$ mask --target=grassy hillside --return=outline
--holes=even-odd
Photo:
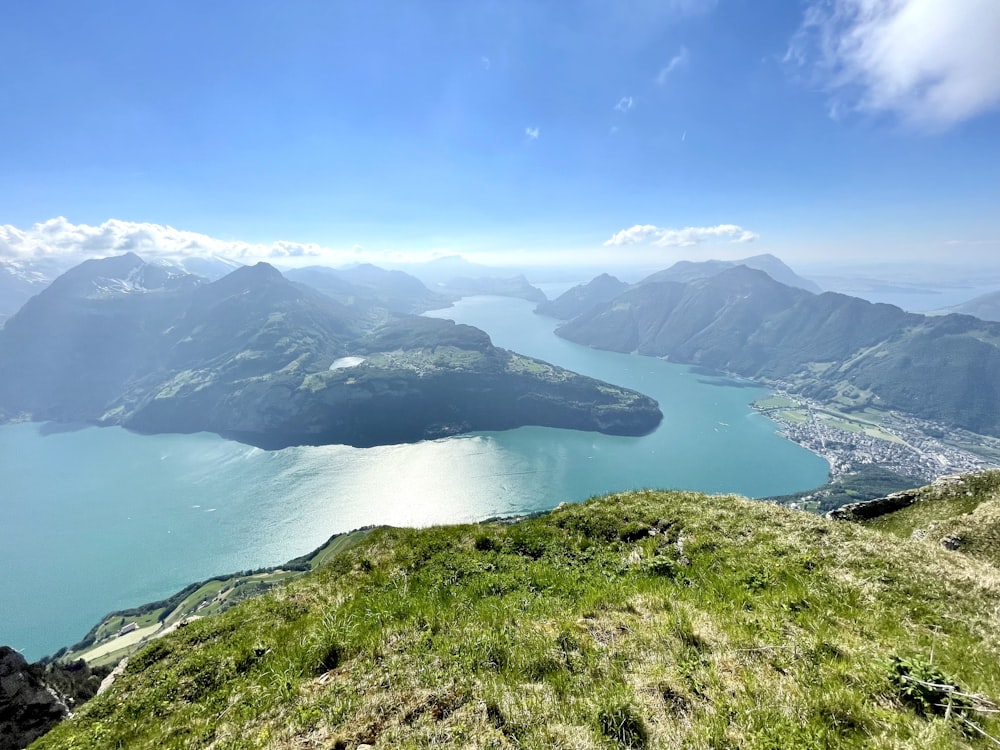
[[[517,523],[372,531],[362,542],[295,581],[161,638],[134,657],[115,685],[32,748],[354,748],[366,743],[381,748],[825,748],[829,747],[938,748],[993,746],[982,732],[1000,736],[1000,722],[986,696],[1000,696],[1000,573],[990,562],[919,540],[732,497],[645,491],[608,496]]]
[[[1000,472],[993,471],[941,482],[914,491],[914,503],[895,512],[864,521],[864,525],[904,538],[911,538],[932,545],[945,544],[969,556],[1000,566]]]

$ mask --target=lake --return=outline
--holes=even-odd
[[[342,446],[302,447],[268,452],[207,434],[140,436],[115,427],[57,431],[40,424],[0,425],[0,501],[4,522],[0,532],[0,642],[22,650],[30,660],[78,641],[106,612],[166,597],[187,584],[222,573],[278,564],[316,548],[333,534],[370,524],[421,525],[465,521],[545,509],[613,490],[650,487],[738,493],[758,497],[810,489],[826,481],[827,462],[779,436],[774,425],[747,406],[766,392],[758,387],[699,375],[686,367],[651,358],[597,351],[555,337],[557,321],[532,314],[531,303],[507,298],[474,297],[432,314],[484,328],[497,344],[656,397],[666,417],[657,432],[639,439],[541,427],[482,433],[414,444],[358,449]]]

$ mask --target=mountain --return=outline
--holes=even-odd
[[[97,418],[136,373],[150,367],[160,346],[160,335],[174,323],[202,279],[148,264],[133,253],[113,258],[87,261],[61,275],[39,294],[31,298],[16,315],[9,319],[0,334],[0,415],[15,417],[29,413],[39,420],[86,421]]]
[[[489,295],[519,298],[538,303],[545,302],[547,298],[541,290],[531,285],[529,281],[522,275],[511,277],[456,277],[435,286],[434,289],[442,293],[458,297],[481,295]]]
[[[453,298],[477,295],[490,295],[516,297],[536,302],[543,302],[547,299],[541,290],[531,285],[525,277],[519,274],[511,276],[512,269],[493,267],[469,261],[462,257],[457,255],[441,257],[428,262],[416,264],[397,264],[398,268],[405,270],[425,283],[433,292]]]
[[[960,314],[969,315],[984,320],[996,322],[1000,322],[1000,290],[980,296],[961,304],[937,312],[944,314]]]
[[[655,428],[662,416],[652,399],[493,346],[485,332],[443,320],[395,315],[384,310],[344,305],[309,287],[289,281],[268,264],[241,267],[215,282],[145,263],[134,254],[83,263],[62,276],[31,300],[0,330],[0,414],[13,418],[120,425],[142,432],[211,432],[269,449],[301,444],[343,443],[360,446],[421,440],[473,430],[507,429],[527,424],[597,430],[617,434],[643,434]]]
[[[772,255],[766,254],[735,261],[724,261],[712,260],[700,262],[680,261],[667,269],[651,274],[632,286],[607,274],[602,274],[586,284],[576,286],[568,290],[555,300],[540,304],[536,309],[537,313],[564,320],[569,320],[585,313],[596,306],[614,299],[633,286],[666,282],[686,283],[712,277],[739,265],[762,271],[780,283],[819,294],[819,287],[796,274],[779,259]]]
[[[728,269],[741,265],[753,269],[762,271],[780,283],[818,294],[822,291],[815,283],[798,275],[778,258],[768,253],[739,260],[729,261],[711,260],[699,262],[679,261],[669,268],[651,275],[639,282],[640,284],[670,281],[685,283],[699,279],[708,278]]]
[[[0,260],[0,322],[17,312],[28,299],[44,289],[56,278],[86,260],[82,253],[55,257],[25,258],[14,260]],[[202,278],[213,280],[220,278],[243,264],[218,256],[183,256],[175,259],[159,258],[151,265],[159,266],[170,275],[176,276],[193,274]]]
[[[44,258],[40,259],[19,258],[0,260],[0,325],[8,317],[13,314],[30,298],[46,287],[56,277],[74,264],[64,264],[61,259]]]
[[[0,262],[0,322],[14,313],[31,297],[47,285],[48,280],[38,275],[27,272],[11,263]]]
[[[364,532],[293,582],[161,636],[131,657],[114,684],[37,742],[32,748],[296,747],[587,748],[987,748],[1000,731],[997,711],[1000,573],[983,535],[966,546],[950,532],[955,522],[975,533],[962,514],[996,519],[1000,476],[996,473],[949,479],[915,493],[920,499],[871,520],[841,522],[731,496],[655,491],[624,492],[515,521],[419,529],[377,528]]]
[[[739,265],[714,276],[684,284],[673,282],[645,282],[572,320],[557,330],[559,336],[599,348],[656,356],[775,383],[795,392],[826,401],[839,400],[842,408],[858,411],[870,406],[896,410],[982,434],[1000,435],[1000,325],[958,315],[928,317],[904,312],[898,308],[833,293],[813,294],[781,284],[762,272]]]
[[[363,303],[381,307],[397,313],[420,313],[449,306],[452,301],[451,297],[433,292],[415,277],[402,271],[386,270],[370,264],[363,264],[347,269],[336,269],[320,266],[313,266],[288,270],[283,273],[290,280],[308,285],[345,304]]]
[[[599,304],[609,301],[627,290],[630,285],[606,273],[598,276],[586,284],[573,287],[554,300],[543,302],[534,309],[536,313],[564,320],[568,320]]]
[[[193,255],[170,258],[166,257],[157,258],[153,263],[185,273],[193,274],[211,280],[219,279],[244,265],[243,263],[218,255]]]

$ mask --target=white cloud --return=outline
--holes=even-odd
[[[813,72],[818,83],[832,93],[831,114],[838,114],[846,109],[892,114],[910,125],[933,130],[942,130],[1000,105],[1000,1],[990,0],[813,0],[784,58]]]
[[[688,51],[686,47],[682,46],[679,50],[664,67],[660,69],[655,79],[656,84],[661,86],[665,84],[670,76],[674,71],[687,65],[689,57]]]
[[[608,240],[604,242],[604,246],[618,246],[636,244],[647,240],[649,237],[657,235],[662,230],[653,225],[635,225],[627,229],[622,230],[616,233]]]
[[[723,224],[711,227],[689,227],[681,229],[660,228],[654,225],[636,225],[618,232],[605,242],[603,246],[620,246],[636,244],[648,241],[654,246],[663,247],[689,247],[708,242],[724,241],[742,243],[754,241],[758,236],[754,233],[734,224]]]
[[[312,258],[329,262],[349,262],[357,259],[361,251],[357,246],[345,250],[326,247],[313,243],[279,241],[268,244],[226,240],[158,224],[129,222],[111,219],[98,226],[76,225],[61,217],[32,225],[31,229],[22,230],[10,225],[0,225],[0,260],[39,260],[44,259],[76,261],[92,257],[106,257],[132,251],[149,260],[160,258],[176,258],[216,255],[243,262],[266,260],[281,262]]]
[[[533,140],[537,140],[540,135],[540,129],[537,127],[529,127],[531,126],[525,128],[525,134],[529,139]]]
[[[491,62],[490,58],[486,56],[482,56],[480,59],[480,62],[483,68],[490,71],[491,66]]]
[[[623,113],[626,113],[634,107],[634,99],[630,96],[623,96],[614,107],[614,109]]]

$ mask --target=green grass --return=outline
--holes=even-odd
[[[42,748],[353,748],[364,742],[391,748],[955,748],[992,746],[964,722],[970,720],[992,735],[1000,735],[1000,719],[966,705],[942,715],[913,700],[911,675],[937,675],[973,695],[1000,696],[1000,571],[984,561],[885,533],[733,497],[647,491],[614,495],[517,523],[371,530],[362,542],[331,557],[315,571],[219,615],[202,619],[156,642],[135,656],[118,683],[32,747]]]
[[[811,422],[812,418],[809,412],[803,409],[789,409],[774,412],[787,422],[799,424]]]
[[[780,409],[794,409],[799,407],[800,403],[785,396],[774,395],[758,400],[752,403],[753,407],[761,410]]]

